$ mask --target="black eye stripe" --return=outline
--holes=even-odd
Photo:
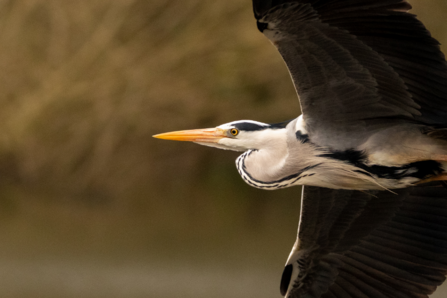
[[[291,120],[290,120],[279,123],[273,124],[259,124],[251,122],[241,122],[231,123],[231,125],[238,129],[240,131],[258,131],[268,129],[281,129],[286,128],[287,124],[291,122]]]
[[[241,122],[243,123],[238,123],[234,124],[235,127],[240,130],[245,131],[254,131],[263,130],[269,127],[267,126],[263,126],[253,123],[245,122]]]

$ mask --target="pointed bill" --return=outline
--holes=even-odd
[[[199,129],[191,130],[177,131],[159,134],[152,136],[155,138],[168,140],[183,141],[197,142],[212,143],[217,143],[220,139],[228,137],[226,132],[227,131],[219,128],[209,128],[207,129]]]

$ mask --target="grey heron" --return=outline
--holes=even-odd
[[[213,128],[181,131],[159,134],[157,138],[192,142],[217,148],[245,152],[237,158],[236,165],[241,177],[251,186],[271,190],[304,184],[298,237],[286,264],[281,283],[281,293],[287,297],[324,298],[375,297],[428,297],[444,280],[447,273],[447,190],[439,181],[447,180],[447,64],[438,43],[416,17],[408,12],[412,7],[404,0],[252,0],[258,29],[277,47],[287,65],[300,100],[302,115],[292,121],[276,124],[270,124],[249,120],[234,121]]]
[[[299,1],[279,0],[273,1],[253,0],[258,29],[277,47],[289,70],[300,100],[302,115],[285,125],[272,125],[250,120],[235,121],[210,129],[184,131],[161,134],[154,137],[165,139],[187,141],[228,150],[245,151],[237,160],[237,168],[243,179],[252,186],[265,189],[277,189],[299,184],[340,189],[392,189],[408,187],[421,182],[447,180],[447,64],[437,42],[417,19],[407,12],[411,7],[405,0],[303,0]]]

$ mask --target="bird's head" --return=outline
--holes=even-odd
[[[242,151],[253,149],[265,149],[278,144],[279,138],[285,138],[284,129],[289,121],[277,124],[268,124],[250,120],[240,120],[220,125],[215,128],[201,129],[178,131],[154,135],[155,138],[180,141],[189,141],[203,145],[227,150]]]

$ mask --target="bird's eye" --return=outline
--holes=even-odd
[[[237,136],[239,133],[238,129],[233,128],[233,129],[230,130],[231,135],[233,136]]]

